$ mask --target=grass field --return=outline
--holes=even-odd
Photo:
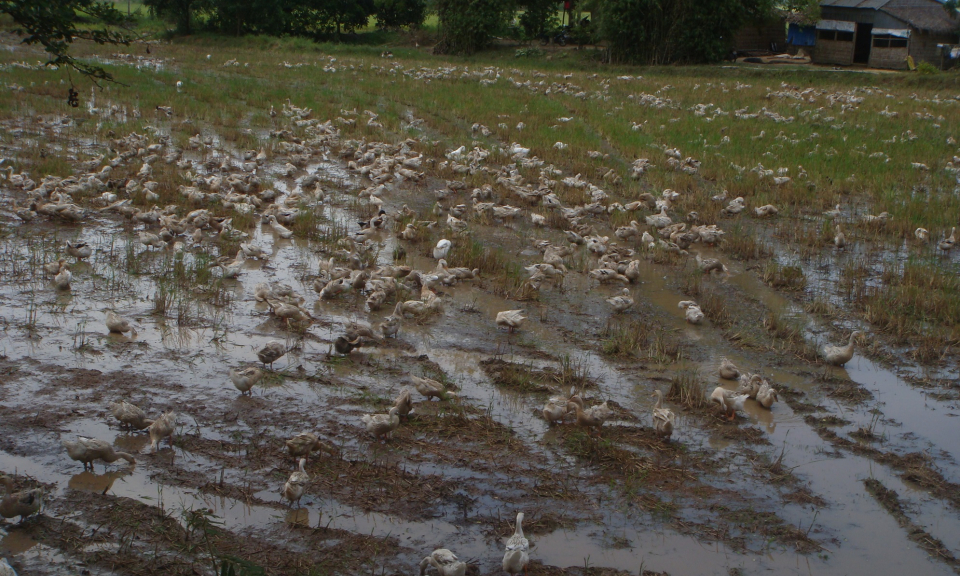
[[[868,570],[947,574],[956,568],[960,479],[952,411],[958,398],[957,347],[960,341],[960,258],[948,238],[960,221],[960,76],[953,72],[926,75],[801,66],[616,67],[602,64],[600,51],[506,45],[466,58],[437,57],[410,36],[390,33],[339,45],[292,38],[192,36],[116,47],[74,46],[76,56],[105,66],[117,81],[98,88],[76,74],[42,67],[43,55],[5,32],[2,39],[0,271],[1,367],[15,385],[0,382],[0,468],[24,470],[51,491],[50,513],[22,531],[67,557],[124,575],[212,573],[207,562],[236,557],[281,574],[408,573],[431,548],[449,546],[484,574],[499,573],[502,542],[518,509],[529,513],[534,574],[847,574]],[[58,444],[60,434],[109,434],[103,403],[120,396],[190,416],[170,451],[147,457],[143,434],[117,435],[117,447],[140,442],[142,469],[111,477],[75,478]],[[310,459],[312,485],[303,510],[276,502],[290,468],[282,441],[308,427],[338,447],[337,456]],[[419,401],[386,445],[371,441],[359,416],[387,409],[412,374],[435,379],[460,400]],[[721,358],[769,378],[782,397],[769,410],[750,400],[730,422],[706,397],[715,386],[738,386],[717,376]],[[544,422],[543,403],[574,388],[593,403],[609,400],[615,415],[598,431]],[[385,323],[396,304],[443,301],[441,314],[403,319],[398,338],[370,338],[357,352],[334,353],[352,322]],[[255,351],[275,338],[287,351],[250,396],[238,398],[226,369],[254,365]],[[75,265],[72,292],[56,291],[41,267],[63,256],[67,239],[95,244],[94,256]],[[387,283],[378,307],[369,285],[329,298],[324,294],[338,269],[359,286],[394,265],[421,271]],[[145,217],[155,205],[175,226],[200,212],[221,229],[199,226],[147,247],[141,233],[162,231]],[[280,318],[277,303],[254,298],[266,283],[288,283],[308,319]],[[77,204],[88,211],[80,222],[16,216],[28,204]],[[655,390],[679,416],[674,440],[663,442],[649,425]],[[825,366],[819,345],[846,342],[854,329],[866,334],[845,368]],[[106,307],[134,316],[139,335],[99,334]],[[434,246],[442,237],[454,242],[445,259],[470,279],[441,286]],[[221,270],[246,240],[267,247],[264,259],[243,261],[233,279]],[[532,282],[529,272],[554,248],[563,278]],[[658,199],[666,215],[687,228],[664,237],[652,223]],[[495,315],[516,308],[528,317],[518,331],[497,330]],[[719,242],[683,239],[694,225],[715,225],[724,232]],[[621,315],[607,303],[624,289],[636,304]],[[694,326],[678,302],[694,299],[706,318]],[[264,222],[267,214],[288,215],[289,237]],[[129,217],[98,209],[129,198]],[[22,181],[75,177],[27,191]],[[56,573],[14,555],[28,573]],[[87,545],[95,541],[117,546],[113,556]],[[703,258],[718,258],[717,272],[702,271]],[[80,92],[77,109],[66,103],[71,85]],[[387,225],[369,228],[383,206]],[[105,178],[101,190],[85,174]],[[39,415],[33,403],[51,397]]]

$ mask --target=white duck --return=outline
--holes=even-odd
[[[779,400],[777,392],[774,388],[770,387],[769,383],[764,382],[760,388],[756,398],[758,403],[765,408],[770,409],[773,403]]]
[[[529,562],[529,541],[523,536],[522,523],[525,514],[521,512],[517,514],[514,534],[508,539],[502,562],[502,567],[504,571],[510,574],[517,574],[526,571],[526,567]]]
[[[423,559],[420,563],[420,576],[424,576],[428,566],[432,566],[437,569],[439,576],[464,576],[466,571],[466,563],[459,561],[456,555],[447,549],[436,549],[428,556]]]
[[[723,409],[725,417],[732,421],[736,416],[736,410],[742,411],[749,396],[745,394],[737,394],[736,392],[727,390],[719,386],[717,386],[711,395],[711,402],[715,402]]]
[[[691,324],[697,325],[701,324],[705,316],[698,304],[694,301],[682,301],[678,303],[678,308],[685,310],[685,320]]]
[[[658,436],[668,441],[674,429],[675,419],[675,415],[671,409],[662,407],[662,393],[658,388],[655,392],[657,400],[652,413],[654,429]]]
[[[648,225],[659,229],[667,227],[672,223],[672,219],[666,214],[666,206],[662,206],[659,214],[651,215],[646,217],[645,221]]]
[[[298,508],[300,500],[306,491],[306,488],[311,478],[305,470],[306,458],[300,458],[299,463],[298,470],[290,474],[282,489],[281,494],[283,498],[290,501],[290,506],[296,501]]]
[[[721,361],[719,368],[719,375],[721,378],[730,380],[737,379],[740,375],[739,369],[728,359],[724,357]]]
[[[390,409],[388,414],[367,414],[362,416],[361,420],[365,424],[367,431],[379,439],[382,437],[385,441],[387,435],[398,427],[400,422],[398,414],[399,408],[395,406]]]
[[[87,243],[81,242],[76,242],[76,243],[68,241],[66,250],[67,254],[71,255],[79,261],[89,257],[92,255],[92,248]]]
[[[243,370],[229,369],[229,375],[231,380],[235,387],[240,391],[242,395],[251,391],[252,387],[262,379],[263,373],[259,368],[251,367]]]
[[[525,311],[519,308],[518,310],[512,310],[502,311],[497,314],[496,320],[496,324],[501,327],[507,328],[511,333],[520,328],[526,317],[521,314]]]
[[[279,223],[274,215],[270,215],[268,218],[268,223],[278,236],[283,239],[289,239],[293,237],[293,232]]]
[[[631,296],[629,289],[624,288],[619,296],[608,298],[605,301],[609,303],[616,313],[620,313],[626,311],[634,305],[634,300]]]
[[[433,256],[436,260],[445,259],[452,246],[452,241],[445,239],[441,239],[433,249]]]
[[[163,414],[159,417],[149,426],[148,430],[151,441],[151,447],[155,453],[158,449],[159,443],[165,438],[169,438],[169,442],[171,447],[173,446],[173,437],[177,420],[177,416],[175,412],[171,411]]]
[[[105,323],[110,333],[118,333],[122,334],[130,331],[134,337],[137,333],[132,323],[129,319],[124,318],[112,311],[108,310],[106,313],[106,318]]]
[[[69,291],[71,287],[72,274],[65,264],[60,267],[59,271],[54,278],[55,287],[59,290],[64,291]]]
[[[856,337],[862,335],[862,332],[855,331],[850,334],[848,342],[845,346],[825,345],[821,350],[821,355],[826,363],[836,366],[841,366],[847,363],[852,357],[854,353],[855,341]]]

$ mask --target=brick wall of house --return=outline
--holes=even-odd
[[[854,41],[834,41],[817,39],[813,54],[813,61],[817,63],[827,64],[850,65],[853,63],[854,51]]]
[[[886,48],[872,47],[871,49],[868,66],[873,68],[896,69],[907,69],[907,64],[906,59],[909,48],[907,47]]]

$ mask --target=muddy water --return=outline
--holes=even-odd
[[[395,537],[409,550],[393,563],[407,567],[433,547],[443,545],[478,563],[484,573],[496,571],[503,544],[479,523],[464,522],[459,511],[445,507],[438,516],[416,519],[380,511],[370,512],[329,497],[309,494],[298,511],[279,506],[278,488],[286,471],[227,468],[209,457],[177,448],[150,455],[144,435],[119,433],[105,423],[105,399],[92,387],[70,388],[44,367],[126,374],[146,384],[129,388],[128,401],[182,413],[180,434],[221,441],[252,434],[245,417],[259,403],[302,405],[301,420],[254,424],[287,435],[331,419],[340,430],[333,439],[352,458],[403,459],[369,445],[358,424],[359,405],[329,408],[331,401],[362,387],[390,399],[404,382],[399,378],[379,378],[328,359],[330,344],[347,322],[363,318],[375,323],[390,311],[366,315],[362,301],[320,302],[313,307],[322,320],[303,340],[284,330],[251,296],[254,284],[283,281],[314,301],[311,275],[316,272],[316,248],[303,240],[281,240],[267,227],[256,226],[250,240],[272,251],[268,264],[248,260],[240,279],[223,281],[230,305],[189,304],[185,323],[151,314],[155,272],[166,255],[143,254],[145,273],[131,276],[120,264],[130,241],[135,252],[146,252],[127,226],[103,216],[81,228],[28,224],[31,235],[17,235],[5,248],[0,297],[0,355],[23,365],[14,385],[0,385],[0,404],[17,412],[57,414],[62,420],[14,441],[15,449],[0,451],[0,470],[27,475],[57,487],[53,495],[68,502],[72,490],[109,493],[173,510],[211,508],[229,530],[255,530],[283,523],[326,526],[382,538]],[[785,504],[778,511],[787,523],[808,531],[824,546],[820,554],[799,554],[776,544],[745,552],[679,532],[673,525],[620,505],[612,491],[596,487],[584,490],[590,499],[576,505],[590,511],[572,527],[532,536],[532,557],[552,566],[601,566],[636,572],[642,567],[678,574],[726,574],[731,567],[750,573],[819,574],[871,574],[898,571],[936,574],[949,572],[903,536],[903,529],[862,489],[862,479],[875,477],[913,504],[912,519],[960,553],[958,515],[878,463],[847,453],[841,457],[782,402],[770,412],[750,403],[746,421],[764,431],[771,445],[756,451],[775,457],[783,446],[785,462],[828,506]],[[597,396],[617,402],[647,425],[653,388],[665,386],[602,356],[592,343],[609,313],[603,300],[617,290],[592,286],[582,274],[569,275],[562,292],[545,290],[539,303],[525,303],[530,319],[518,335],[495,331],[495,313],[519,305],[467,284],[443,290],[446,314],[431,324],[405,323],[399,338],[411,349],[365,349],[366,361],[388,363],[404,357],[428,355],[460,389],[463,402],[485,410],[495,421],[511,429],[530,453],[560,474],[586,478],[585,466],[555,446],[556,433],[535,415],[543,399],[502,389],[490,383],[478,362],[495,355],[534,367],[554,367],[561,356],[573,359],[598,383]],[[851,422],[844,432],[870,424],[874,407],[883,413],[878,430],[892,449],[936,451],[947,477],[957,479],[953,439],[957,429],[949,408],[927,398],[885,369],[857,355],[845,369],[832,370],[875,392],[875,400],[862,407],[829,407]],[[645,264],[640,284],[631,290],[650,307],[659,326],[694,345],[696,357],[666,369],[696,368],[712,383],[721,356],[813,396],[819,393],[809,367],[785,361],[775,366],[733,348],[716,329],[687,326],[675,303],[684,297],[669,287],[670,268]],[[729,458],[714,483],[776,501],[776,491],[754,476],[738,442],[722,439],[681,412],[675,441]],[[255,350],[274,338],[293,349],[274,366],[291,376],[279,386],[258,388],[253,399],[238,399],[225,373],[231,367],[256,364]],[[84,473],[60,451],[59,440],[79,434],[102,438],[139,456],[135,468],[123,464]],[[491,488],[474,502],[475,515],[510,518],[515,508],[499,501],[493,491],[512,481],[509,469],[483,473],[442,463],[423,463],[419,471]],[[59,295],[35,268],[67,239],[80,239],[97,247],[93,259],[76,268],[73,292]],[[173,465],[212,482],[251,483],[256,503],[215,496],[164,481],[159,473]],[[20,560],[25,569],[43,572],[36,559],[59,556],[5,526],[0,549]],[[790,302],[735,267],[727,280],[772,309],[791,308]],[[136,336],[108,336],[101,320],[107,307],[136,320]],[[349,186],[357,183],[334,162],[311,166]],[[296,374],[329,376],[338,380],[337,387],[314,387]],[[345,208],[329,207],[327,217],[351,223],[357,219]],[[384,234],[379,263],[387,263],[397,241]],[[413,254],[407,262],[420,269],[431,270],[435,262]],[[710,522],[710,515],[692,508],[682,513]],[[295,183],[280,181],[277,188],[288,193],[298,190]],[[526,496],[524,505],[535,508],[538,498]],[[503,235],[480,227],[479,236]]]

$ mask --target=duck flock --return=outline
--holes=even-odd
[[[699,248],[722,249],[724,233],[720,222],[704,222],[697,212],[677,213],[675,206],[682,194],[670,189],[622,200],[601,186],[620,184],[620,176],[611,170],[596,183],[546,162],[518,142],[500,146],[464,145],[436,157],[425,156],[415,138],[394,143],[344,137],[341,129],[362,123],[372,130],[384,130],[374,111],[342,110],[338,118],[323,120],[289,102],[269,111],[278,128],[270,133],[271,144],[259,150],[231,150],[212,137],[191,136],[182,147],[160,129],[114,138],[98,157],[76,161],[77,175],[66,177],[4,170],[0,184],[24,232],[41,223],[73,229],[95,225],[98,218],[116,218],[134,231],[142,250],[167,252],[180,259],[206,253],[225,279],[241,278],[252,262],[268,263],[271,250],[250,240],[249,228],[234,227],[235,219],[252,217],[280,240],[296,237],[303,216],[350,198],[350,207],[366,215],[323,251],[315,266],[313,299],[334,302],[362,297],[370,313],[393,306],[393,313],[375,325],[355,320],[332,342],[332,353],[344,355],[400,337],[406,322],[422,323],[444,313],[443,288],[478,279],[482,270],[458,265],[459,248],[479,225],[528,222],[539,261],[528,263],[520,292],[528,297],[562,286],[572,259],[590,262],[584,276],[599,284],[618,286],[616,295],[604,298],[612,315],[628,313],[643,293],[637,287],[646,262],[663,253],[692,262],[704,274],[729,275],[722,258],[704,257]],[[411,376],[387,413],[364,414],[359,422],[373,438],[385,442],[414,409],[414,391],[428,401],[458,402],[458,395],[438,380]],[[739,383],[734,390],[719,385],[709,396],[724,418],[733,419],[749,400],[769,410],[778,399],[777,391],[761,375],[742,372],[725,358],[717,370],[721,378]],[[260,283],[251,294],[293,334],[303,334],[318,319],[307,296],[282,283]],[[589,406],[579,392],[549,398],[541,412],[550,425],[572,421],[597,436],[614,412],[606,401]],[[282,498],[297,507],[311,484],[306,461],[315,451],[336,454],[336,447],[306,430],[286,441],[285,447],[298,466],[279,490]],[[136,405],[119,398],[109,406],[112,417],[131,430],[147,430],[154,452],[165,438],[173,445],[178,415],[170,410],[151,418]],[[248,364],[226,369],[223,377],[242,394],[249,394],[289,350],[281,341],[265,342]],[[71,291],[79,281],[71,271],[72,264],[93,257],[96,246],[70,241],[61,248],[66,257],[42,264],[53,291]],[[81,437],[62,441],[66,456],[87,466],[121,460],[134,464],[137,455],[117,451],[102,439]],[[673,170],[696,175],[702,162],[673,148],[661,148],[662,159],[637,158],[626,176],[640,180],[656,161]],[[7,490],[0,507],[3,518],[28,517],[41,511],[43,489],[14,492],[10,479],[3,477]],[[394,235],[400,249],[432,257],[436,267],[418,270],[406,265],[376,263],[386,235]],[[516,516],[515,533],[507,542],[501,566],[510,574],[525,572],[530,547],[522,531],[523,512]],[[421,574],[431,566],[444,576],[465,574],[466,566],[450,549],[436,549],[420,563]],[[650,426],[666,442],[672,437],[677,419],[657,389]],[[315,167],[318,162],[341,165],[360,185],[354,190],[339,190]],[[490,321],[490,330],[522,331],[527,318],[524,308],[499,311]],[[842,346],[826,346],[820,351],[824,362],[841,366],[852,358],[858,331]],[[721,217],[734,220],[749,207],[749,199],[714,195]],[[109,332],[136,335],[136,323],[108,309],[103,322]],[[682,300],[677,305],[690,325],[702,325],[706,315],[695,300]],[[413,188],[426,197],[420,212],[393,198]],[[760,166],[751,171],[782,186],[791,178]],[[756,218],[777,218],[778,207],[765,203],[751,208]],[[941,251],[953,249],[956,230],[936,244]],[[838,223],[834,243],[839,250],[849,244]],[[611,227],[611,216],[622,212],[630,224]],[[884,223],[889,214],[861,216],[867,223]],[[492,129],[475,123],[470,133],[490,136]],[[174,116],[175,108],[160,107],[157,116]],[[916,240],[927,243],[930,233],[920,227]],[[288,182],[288,192],[272,186],[272,180]],[[220,253],[224,246],[240,246],[235,253]],[[487,73],[477,76],[483,82],[498,79]],[[519,84],[518,88],[538,90],[543,86]],[[566,82],[554,90],[573,91]],[[175,200],[160,208],[163,197]],[[827,216],[841,216],[839,206]]]

